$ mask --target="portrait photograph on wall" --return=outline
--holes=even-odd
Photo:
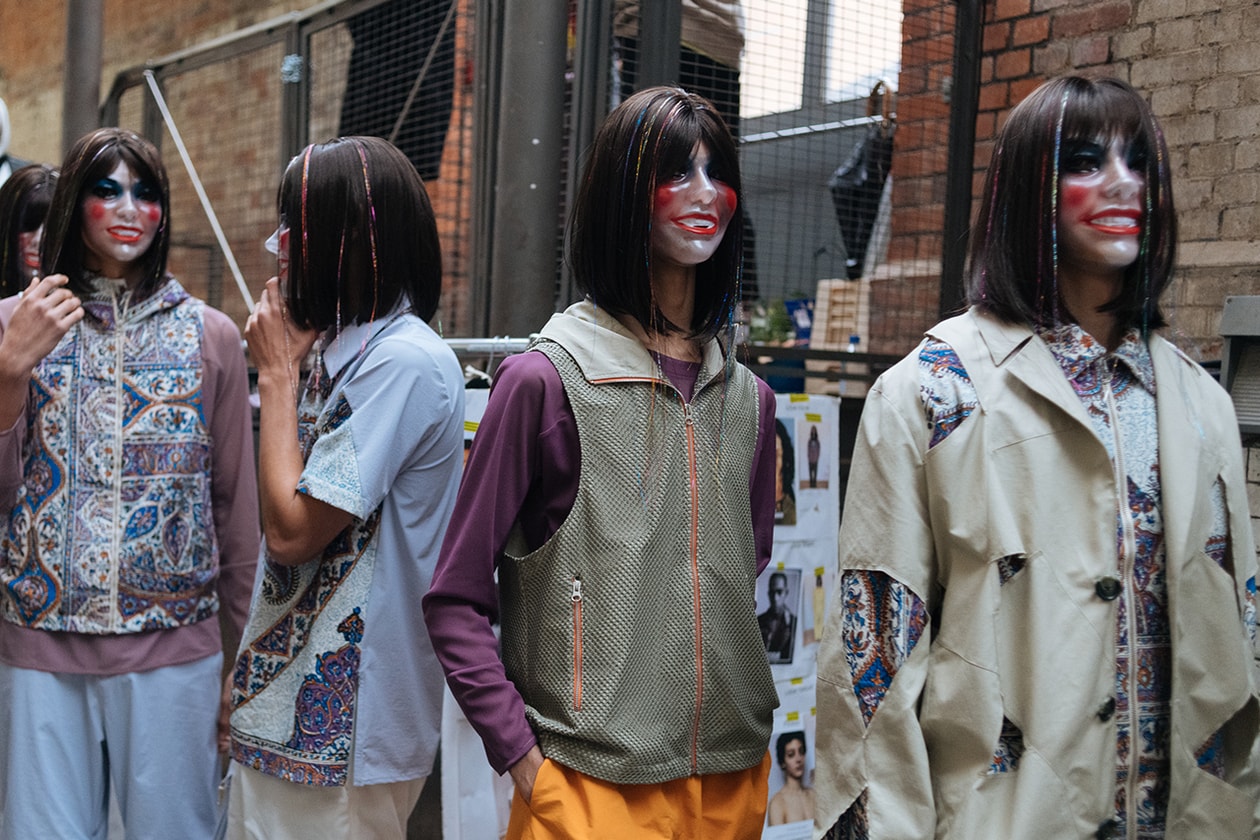
[[[798,618],[801,612],[801,570],[793,568],[767,570],[760,578],[765,583],[757,595],[758,621],[768,660],[771,664],[790,664],[793,660],[798,631]]]
[[[814,756],[815,734],[814,694],[815,682],[812,677],[795,679],[780,686],[781,706],[776,712],[770,743],[771,767],[768,780],[768,801],[763,840],[809,840],[812,836],[815,801],[813,780],[815,763]]]

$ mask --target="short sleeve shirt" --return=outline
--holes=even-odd
[[[234,757],[258,770],[295,782],[318,785],[373,784],[425,777],[430,771],[438,742],[443,679],[420,613],[458,487],[463,454],[463,377],[454,354],[423,320],[397,310],[382,321],[353,326],[324,341],[321,364],[312,375],[299,410],[299,434],[305,465],[297,490],[352,514],[356,520],[316,559],[292,568],[262,562],[246,644],[237,665],[238,708],[233,717]]]

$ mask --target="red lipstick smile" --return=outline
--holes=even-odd
[[[1135,235],[1140,233],[1142,227],[1137,223],[1141,220],[1142,214],[1140,210],[1125,208],[1123,209],[1108,209],[1097,212],[1086,217],[1084,221],[1095,230],[1101,233],[1115,235]]]
[[[116,240],[123,243],[131,244],[139,241],[143,235],[143,230],[137,228],[126,226],[115,226],[107,229],[108,233]]]
[[[703,213],[691,213],[676,217],[671,220],[674,225],[689,233],[706,236],[710,236],[716,233],[718,229],[718,219],[715,215]]]

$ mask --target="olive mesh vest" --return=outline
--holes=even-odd
[[[581,451],[581,470],[575,506],[555,534],[533,554],[505,557],[499,567],[503,654],[508,675],[518,687],[544,754],[585,774],[617,783],[657,783],[689,775],[730,772],[756,765],[766,754],[777,697],[755,615],[755,553],[747,488],[758,430],[758,395],[753,376],[738,364],[724,387],[721,370],[701,370],[692,404],[687,407],[666,379],[629,368],[626,375],[591,383],[572,354],[544,332],[535,349],[547,355],[559,372],[576,419]],[[693,462],[696,474],[694,499],[689,474]],[[688,414],[695,442],[688,440]]]

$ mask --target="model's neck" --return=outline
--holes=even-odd
[[[1083,330],[1106,347],[1108,351],[1114,351],[1118,346],[1124,334],[1114,312],[1100,311],[1104,306],[1114,299],[1123,287],[1123,275],[1117,272],[1109,275],[1085,277],[1064,274],[1060,275],[1060,289],[1064,303],[1072,317]]]
[[[637,337],[650,352],[676,359],[693,362],[702,361],[701,343],[689,334],[694,313],[695,273],[693,267],[661,266],[656,269],[651,280],[653,303],[662,316],[681,331],[667,331],[664,326],[659,330],[648,330],[631,316],[621,316],[617,319]]]
[[[667,266],[655,266],[651,282],[652,292],[657,307],[669,322],[685,330],[690,330],[695,306],[695,267]]]

